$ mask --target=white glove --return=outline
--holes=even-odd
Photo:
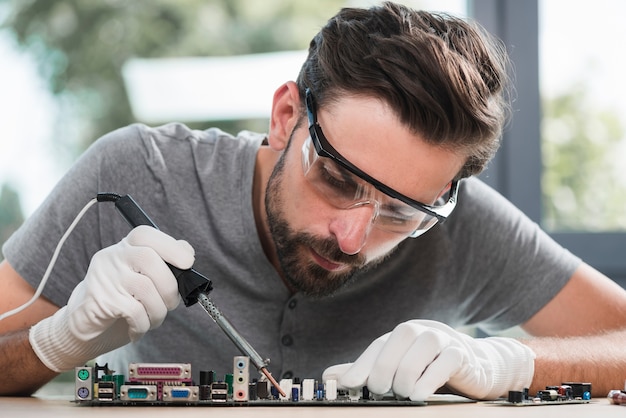
[[[426,320],[413,320],[398,325],[393,331],[378,338],[367,348],[355,362],[331,366],[323,372],[323,381],[335,379],[342,388],[360,388],[367,385],[369,391],[375,394],[384,394],[392,390],[396,396],[422,402],[444,385],[470,398],[483,400],[494,399],[507,395],[509,390],[521,390],[530,386],[534,372],[534,352],[527,346],[511,338],[493,337],[476,339],[457,331],[442,323]]]
[[[84,280],[79,283],[71,294],[67,304],[54,314],[31,327],[29,334],[30,343],[35,353],[48,368],[56,372],[67,371],[109,351],[141,338],[148,330],[158,327],[164,320],[168,311],[176,308],[180,301],[176,279],[164,260],[181,269],[190,269],[194,261],[194,249],[185,241],[178,241],[153,227],[139,226],[131,231],[121,242],[98,251],[93,257]]]

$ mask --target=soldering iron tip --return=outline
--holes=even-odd
[[[273,377],[269,371],[265,368],[261,368],[260,371],[266,376],[269,381],[277,390],[283,397],[287,397],[287,395],[283,389],[282,389],[278,383]]]

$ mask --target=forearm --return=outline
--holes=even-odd
[[[623,389],[626,376],[626,330],[621,330],[599,335],[577,337],[555,338],[539,337],[522,341],[534,350],[536,354],[534,378],[529,393],[535,393],[550,385],[557,385],[563,382],[587,382],[592,383],[592,397],[604,397],[612,389]]]
[[[29,330],[25,329],[0,335],[0,368],[3,372],[3,377],[0,381],[0,395],[25,396],[30,395],[46,383],[58,375],[43,365],[32,349],[29,340]]]

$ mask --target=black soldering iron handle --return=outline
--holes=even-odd
[[[208,294],[212,289],[212,281],[192,268],[187,270],[180,269],[168,263],[166,263],[176,278],[178,285],[179,292],[182,297],[186,307],[191,306],[197,302],[200,293]],[[148,216],[134,200],[130,195],[124,195],[115,200],[115,207],[125,219],[133,228],[142,225],[147,225],[158,229],[157,225]]]

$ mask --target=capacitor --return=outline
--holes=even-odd
[[[249,400],[257,400],[258,398],[257,390],[257,386],[256,382],[250,382],[248,385],[248,396]]]
[[[272,399],[277,399],[281,396],[278,391],[276,387],[277,386],[271,386],[270,391]]]
[[[573,393],[573,399],[582,399],[587,400],[591,399],[592,386],[591,383],[573,382],[564,382],[560,385],[571,386]]]
[[[299,377],[294,377],[292,383],[292,387],[291,391],[292,393],[291,400],[294,402],[298,402],[300,398],[301,388],[301,381]]]
[[[573,399],[573,391],[571,386],[567,385],[562,385],[558,387],[558,392],[559,396],[563,397],[564,399],[569,400]]]
[[[321,401],[325,399],[325,394],[324,385],[323,383],[319,383],[318,382],[317,387],[315,394],[316,399]]]
[[[362,399],[367,400],[371,399],[370,398],[369,390],[367,386],[363,386],[362,389]]]
[[[522,403],[524,398],[524,393],[521,391],[509,391],[508,394],[508,402],[513,403]]]
[[[213,371],[201,370],[200,373],[200,379],[199,381],[200,385],[210,385],[214,382],[215,372]]]
[[[558,396],[558,392],[555,390],[551,389],[549,390],[542,390],[538,391],[536,397],[540,399],[542,401],[551,401],[556,400]]]
[[[607,397],[610,403],[616,405],[625,405],[626,407],[626,394],[624,391],[618,390],[612,390],[608,393]]]
[[[271,392],[269,388],[269,382],[265,380],[260,380],[256,382],[256,389],[257,397],[260,399],[269,399],[271,395]],[[276,390],[276,394],[278,394],[277,390],[274,388]]]
[[[199,399],[202,400],[210,400],[211,398],[211,385],[199,385]]]

